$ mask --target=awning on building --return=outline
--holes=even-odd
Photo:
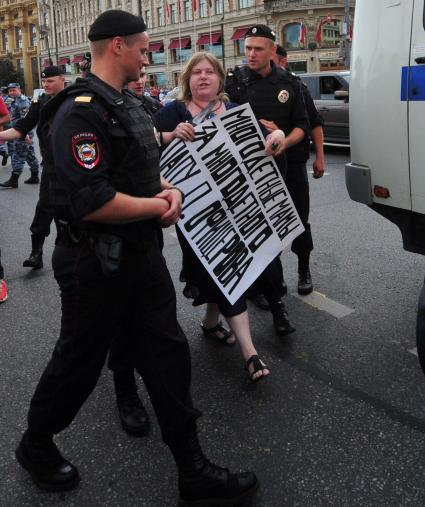
[[[71,63],[79,63],[83,61],[84,59],[84,55],[82,54],[78,54],[80,55],[74,55],[74,56],[71,61]]]
[[[58,65],[64,65],[68,64],[70,60],[69,57],[61,57],[63,58],[59,58],[58,63]]]
[[[161,51],[163,48],[163,41],[158,41],[160,42],[151,42],[149,45],[148,52],[154,52]]]
[[[197,45],[206,45],[211,43],[213,44],[217,43],[221,41],[221,33],[219,32],[209,34],[205,34],[200,37],[197,42]]]
[[[171,40],[169,47],[169,49],[177,49],[181,48],[184,49],[188,47],[191,43],[191,38],[189,37],[181,37],[183,38],[175,39]]]
[[[235,30],[231,38],[231,40],[239,40],[243,38],[248,31],[249,29],[249,27],[245,27],[247,28],[239,28]]]

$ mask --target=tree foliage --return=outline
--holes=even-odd
[[[23,88],[24,86],[24,78],[22,70],[16,70],[11,59],[7,57],[0,59],[0,86],[6,86],[12,82],[16,82],[20,83]]]

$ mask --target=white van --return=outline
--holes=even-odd
[[[357,0],[355,12],[350,90],[350,119],[351,163],[346,165],[346,184],[351,199],[366,204],[396,224],[401,229],[404,249],[425,255],[425,0]],[[419,297],[416,337],[418,356],[425,374],[425,284]]]
[[[404,249],[425,255],[425,4],[425,0],[357,0],[355,12],[350,90],[350,121],[351,163],[346,165],[346,183],[349,194],[353,200],[366,204],[399,226],[402,233]]]

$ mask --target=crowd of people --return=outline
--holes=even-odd
[[[119,416],[123,429],[134,436],[144,436],[150,429],[149,417],[137,392],[136,373],[142,377],[159,422],[164,442],[168,445],[178,468],[180,500],[183,505],[234,505],[251,496],[259,485],[254,472],[233,473],[207,460],[197,437],[196,421],[200,414],[193,404],[190,391],[191,363],[187,339],[177,320],[175,291],[163,255],[162,229],[178,223],[185,197],[183,192],[159,175],[160,152],[176,138],[189,143],[195,139],[195,126],[242,104],[249,103],[264,133],[265,155],[273,156],[291,194],[305,229],[291,247],[298,258],[299,294],[309,294],[313,289],[309,263],[313,244],[309,222],[309,190],[306,166],[312,141],[315,147],[314,178],[322,177],[324,169],[322,121],[304,84],[286,69],[286,52],[276,45],[276,34],[266,25],[255,25],[246,32],[245,44],[246,65],[225,73],[218,59],[206,52],[194,53],[181,74],[177,99],[162,107],[159,89],[157,97],[145,93],[149,40],[143,19],[117,9],[102,13],[90,27],[90,70],[65,91],[61,69],[52,65],[41,74],[45,96],[30,103],[22,97],[18,83],[12,83],[12,98],[0,140],[25,145],[25,158],[32,172],[27,183],[39,183],[38,167],[30,156],[32,132],[36,125],[43,162],[39,198],[31,227],[32,251],[24,266],[36,269],[43,268],[42,249],[53,219],[58,233],[52,260],[55,278],[61,291],[62,309],[61,330],[52,355],[33,396],[28,413],[28,426],[15,452],[19,462],[39,487],[52,492],[74,488],[81,478],[76,467],[61,455],[52,437],[69,426],[95,386],[106,359],[113,374]],[[205,336],[227,346],[239,345],[249,380],[256,383],[272,374],[254,345],[250,329],[247,298],[271,312],[276,333],[280,338],[294,331],[283,300],[287,291],[280,256],[273,260],[247,292],[230,305],[181,232],[176,229],[183,256],[180,278],[185,284],[183,294],[197,305],[206,305],[200,328]],[[12,174],[2,187],[16,189],[23,169],[23,148],[12,150]],[[8,297],[0,263],[0,302]],[[120,295],[111,301],[110,293]]]

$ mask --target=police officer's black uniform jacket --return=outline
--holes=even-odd
[[[67,88],[48,103],[43,109],[39,129],[43,156],[49,159],[51,195],[55,218],[72,224],[78,228],[89,229],[93,232],[107,232],[117,235],[137,247],[143,247],[150,242],[159,227],[156,220],[146,220],[128,224],[116,225],[82,222],[84,216],[106,204],[119,192],[137,197],[152,197],[161,191],[159,168],[159,149],[154,133],[153,121],[142,101],[127,89],[120,93],[90,73],[85,79],[77,79],[75,84]],[[50,142],[54,135],[55,143]]]
[[[272,121],[287,135],[295,128],[301,128],[307,135],[308,129],[308,122],[304,102],[301,94],[299,81],[290,73],[278,67],[271,62],[272,71],[266,78],[246,66],[238,67],[227,74],[225,90],[231,101],[242,104],[248,101],[257,119]]]
[[[46,94],[42,94],[41,96],[32,100],[30,107],[27,113],[24,117],[17,120],[13,127],[15,129],[20,132],[25,137],[31,130],[35,128],[39,121],[41,108],[50,100],[51,96]]]

